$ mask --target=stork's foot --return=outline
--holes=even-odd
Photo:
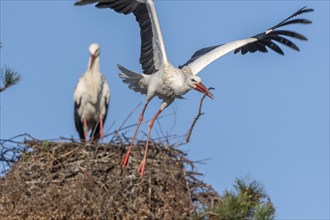
[[[123,170],[126,166],[127,166],[129,158],[130,150],[128,150],[125,155],[122,159],[120,164]]]
[[[140,173],[140,177],[142,178],[144,174],[146,162],[146,158],[144,158],[141,162],[139,168],[137,172]]]

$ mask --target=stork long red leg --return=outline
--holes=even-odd
[[[102,140],[103,143],[104,134],[103,125],[103,120],[101,116],[100,117],[100,137]]]
[[[159,110],[149,123],[148,130],[148,135],[146,144],[145,149],[143,160],[142,160],[138,169],[139,174],[140,172],[140,177],[142,178],[144,174],[146,162],[146,160],[148,148],[150,138],[151,130],[153,126],[154,122],[162,111],[163,111],[163,109],[159,109]]]
[[[139,117],[138,123],[134,134],[132,140],[128,149],[120,164],[123,167],[121,168],[125,168],[128,162],[129,157],[131,149],[135,139],[141,123],[143,120],[144,113],[149,102],[148,100],[145,104],[143,109]]]
[[[87,122],[85,118],[84,117],[83,124],[83,128],[85,141],[87,144],[88,138],[88,131]]]

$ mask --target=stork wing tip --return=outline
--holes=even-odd
[[[84,4],[80,1],[78,1],[74,3],[74,6],[80,6]]]
[[[79,0],[75,2],[74,5],[75,6],[82,6],[88,4],[95,3],[98,1],[92,0]]]
[[[305,12],[312,12],[315,10],[312,8],[308,8],[308,6],[306,6],[301,9],[301,10]]]

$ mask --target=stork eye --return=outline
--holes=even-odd
[[[190,80],[195,83],[197,83],[197,81],[193,78]]]

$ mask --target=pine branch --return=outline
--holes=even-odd
[[[21,80],[21,76],[16,72],[8,68],[5,71],[4,77],[2,78],[3,84],[3,85],[4,86],[0,87],[0,93],[2,92],[8,88],[16,84]]]
[[[10,69],[11,68],[6,68],[4,76],[2,78],[2,79],[3,86],[0,87],[0,93],[7,89],[8,88],[16,84],[21,80],[21,76],[16,72]],[[2,44],[0,41],[0,48],[2,48]],[[3,75],[2,70],[1,72],[1,75]]]
[[[253,181],[246,179],[236,179],[234,186],[234,191],[226,191],[223,196],[222,199],[215,208],[213,212],[217,213],[216,214],[216,219],[224,220],[231,219],[244,219],[267,220],[273,220],[275,213],[275,209],[268,196],[264,191],[263,187],[257,181]]]

